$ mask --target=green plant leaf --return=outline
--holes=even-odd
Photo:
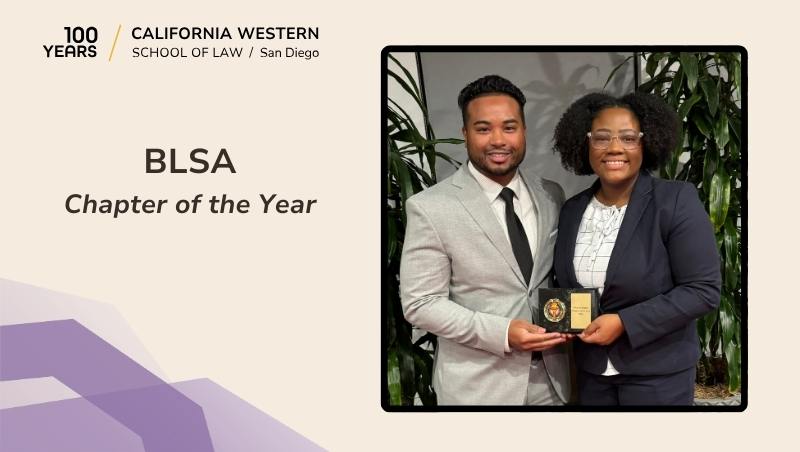
[[[692,166],[691,158],[689,161],[685,163],[679,173],[676,175],[675,180],[677,180],[686,181],[690,172],[692,167]]]
[[[680,98],[681,90],[685,78],[683,69],[679,67],[672,79],[669,91],[670,104],[674,106],[678,106],[678,99]]]
[[[432,143],[434,142],[432,129],[427,118],[427,112],[422,104],[417,104],[422,112],[426,126],[426,133],[431,137],[431,141],[425,138],[418,129],[410,115],[398,104],[390,98],[388,101],[402,113],[399,120],[409,132],[401,137],[406,138],[405,142],[411,142],[417,149],[420,162],[422,165],[423,157],[427,158],[428,169],[433,180],[436,181],[436,171],[435,156],[429,153],[425,153],[422,151],[432,150]],[[396,113],[392,107],[390,107],[390,113]]]
[[[695,111],[691,114],[690,118],[693,123],[697,128],[706,138],[711,139],[713,135],[713,132],[710,118],[707,117],[707,113],[704,111]]]
[[[424,103],[422,102],[418,92],[410,86],[408,82],[391,70],[387,70],[387,74],[392,78],[415,100],[416,104],[422,107]]]
[[[670,96],[669,92],[673,87],[678,70],[680,70],[680,65],[676,65],[678,69],[674,69],[674,65],[678,60],[677,56],[667,53],[665,54],[659,54],[659,67],[656,71],[651,80],[642,85],[643,89],[639,89],[639,91],[646,92],[650,92],[663,98],[672,106],[677,109],[680,93],[676,96]]]
[[[393,123],[398,125],[399,128],[403,128],[415,131],[420,137],[422,134],[418,129],[411,115],[396,102],[389,98],[390,108],[389,106],[390,119]],[[422,106],[418,106],[422,111]]]
[[[653,53],[647,57],[645,70],[648,75],[653,78],[659,62],[661,58],[661,53]]]
[[[389,281],[385,288],[386,291],[384,303],[386,312],[392,314],[395,312],[394,303],[400,303],[399,299],[399,295],[397,292],[397,283],[390,280]],[[386,315],[384,320],[386,325],[387,337],[387,360],[388,358],[388,351],[392,349],[396,341],[397,330],[396,325],[396,319],[394,315]]]
[[[414,343],[415,346],[421,347],[425,344],[429,344],[433,346],[435,346],[437,340],[437,336],[432,333],[428,332],[427,332]]]
[[[741,347],[734,343],[729,343],[726,347],[726,353],[725,353],[727,364],[728,388],[729,392],[733,393],[740,390],[741,384],[741,366],[740,362],[741,358]]]
[[[670,158],[668,159],[664,168],[668,179],[674,180],[677,175],[677,168],[679,163],[680,157],[683,152],[683,143],[685,140],[685,132],[683,127],[683,123],[679,123],[678,129],[679,143],[670,155]]]
[[[424,405],[431,405],[435,404],[435,395],[431,389],[432,383],[433,360],[427,351],[418,346],[414,346],[413,349],[415,366],[418,370],[417,374],[418,376],[416,391]]]
[[[723,230],[724,238],[724,268],[726,284],[728,288],[737,288],[738,278],[739,274],[737,270],[738,264],[738,257],[739,253],[738,249],[740,236],[735,226],[735,220],[730,214],[725,221]]]
[[[689,150],[695,158],[698,156],[703,156],[705,149],[705,138],[702,134],[698,133],[691,133],[691,127],[690,129],[690,138],[689,143],[690,148]]]
[[[416,150],[423,152],[436,152],[432,149],[435,145],[442,144],[463,144],[464,140],[450,138],[452,139],[442,139],[424,140],[418,143],[414,143],[402,146],[399,150],[404,151],[408,149],[414,148],[418,147],[418,144],[423,145],[426,149]]]
[[[740,154],[740,149],[738,143],[731,140],[728,144],[728,150],[730,154],[731,159],[732,159],[737,162],[737,165],[740,159],[741,155]]]
[[[413,94],[415,94],[417,98],[421,98],[419,89],[415,81],[415,78],[405,66],[400,63],[400,61],[395,58],[392,54],[388,54],[389,59],[391,60],[401,69],[413,90]]]
[[[434,183],[433,179],[426,171],[415,164],[409,162],[408,167],[416,176],[422,183],[418,190],[416,185],[415,188],[415,193],[421,190],[423,186],[428,187],[432,186]]]
[[[730,200],[730,179],[723,165],[719,165],[711,180],[711,185],[709,193],[709,215],[715,231],[720,229],[726,218]]]
[[[427,155],[429,154],[435,157],[435,158],[439,158],[451,164],[456,168],[460,167],[461,163],[449,156],[440,152],[429,149],[425,149],[423,152]],[[411,154],[415,154],[420,151],[413,149],[409,150],[404,150],[400,151],[400,155]],[[431,177],[435,182],[435,180],[432,174]]]
[[[662,73],[661,74],[657,74],[654,78],[640,85],[637,89],[638,92],[661,94],[655,90],[656,86],[664,83],[672,79],[666,75]]]
[[[438,139],[429,140],[428,143],[429,144],[433,145],[438,144],[455,144],[457,145],[465,143],[463,139],[453,138],[441,138],[443,139],[436,138]]]
[[[415,145],[415,147],[418,143],[422,143],[425,141],[423,137],[420,136],[416,129],[402,129],[390,135],[390,138],[395,141],[411,143]]]
[[[403,404],[408,405],[413,405],[414,401],[414,396],[416,392],[416,381],[417,369],[415,365],[413,352],[409,343],[402,341],[398,343],[398,356],[403,397]]]
[[[695,54],[682,52],[679,57],[680,59],[681,65],[687,78],[687,88],[693,93],[698,80],[698,61]]]
[[[715,133],[715,140],[719,149],[724,149],[727,144],[729,140],[729,134],[728,119],[726,114],[723,110],[716,122],[714,131]]]
[[[738,387],[740,370],[739,361],[740,348],[736,340],[740,324],[730,296],[724,293],[721,296],[721,301],[719,309],[720,319],[721,338],[724,352],[728,366],[728,373],[729,387]]]
[[[430,176],[431,181],[427,186],[432,186],[435,182],[437,178],[436,169],[436,160],[435,147],[428,142],[425,143],[427,144],[423,147],[423,151],[427,159],[428,164],[427,167],[430,173],[431,177]]]
[[[721,294],[719,310],[720,316],[720,322],[722,338],[723,342],[726,343],[733,341],[735,334],[735,330],[739,327],[734,310],[733,309],[730,297],[726,294]]]
[[[703,323],[702,331],[704,332],[704,335],[700,335],[701,349],[710,356],[712,352],[710,349],[711,339],[711,335],[718,318],[718,310],[715,310],[702,317],[698,323]]]
[[[712,117],[716,115],[717,108],[719,104],[719,85],[714,82],[710,77],[704,77],[700,79],[700,85],[705,97],[709,112]]]
[[[689,99],[684,101],[680,106],[678,110],[678,116],[681,121],[685,119],[691,109],[702,97],[700,93],[694,93]]]
[[[399,129],[409,128],[405,124],[405,119],[397,112],[391,107],[387,107],[388,112],[387,117],[388,121],[391,122],[392,130],[395,131]],[[391,132],[387,134],[389,135],[395,132]]]
[[[703,184],[702,188],[706,195],[710,194],[711,181],[714,174],[716,173],[718,164],[719,157],[718,152],[714,149],[709,148],[704,152],[697,154],[703,156]]]
[[[402,399],[403,401],[400,373],[399,362],[396,348],[391,348],[388,352],[387,381],[389,392],[389,401],[390,405],[398,406],[402,405]]]
[[[700,342],[700,346],[701,354],[705,354],[705,351],[707,342],[707,338],[708,330],[703,317],[696,323],[698,337]]]
[[[736,116],[732,116],[728,118],[729,125],[729,129],[731,133],[732,140],[734,137],[737,142],[741,143],[740,133],[741,129],[741,120]]]
[[[395,169],[394,173],[397,177],[397,181],[401,189],[401,199],[403,203],[412,195],[414,194],[413,186],[411,180],[411,176],[405,162],[398,154],[392,153],[390,156],[390,163]]]
[[[411,120],[394,111],[390,106],[389,109],[389,113],[387,117],[392,124],[395,125],[398,131],[388,135],[390,144],[392,144],[394,149],[396,149],[398,142],[408,142],[413,144],[417,147],[422,147],[425,141],[411,121]]]

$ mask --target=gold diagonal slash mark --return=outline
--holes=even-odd
[[[119,24],[112,46],[109,56],[108,61],[110,62],[113,56],[115,48],[121,29],[121,24]]]

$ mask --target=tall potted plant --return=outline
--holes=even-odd
[[[424,405],[434,405],[436,401],[431,380],[433,365],[432,351],[435,346],[435,336],[429,333],[413,341],[412,327],[404,318],[400,301],[399,286],[400,257],[406,224],[405,201],[412,195],[436,183],[436,159],[442,159],[458,167],[458,162],[446,155],[436,151],[436,145],[443,143],[460,144],[463,140],[451,138],[438,140],[434,134],[420,89],[411,73],[391,54],[387,54],[389,60],[400,69],[400,73],[387,69],[388,77],[396,81],[411,97],[422,114],[422,131],[415,123],[409,113],[393,99],[387,97],[385,130],[387,157],[385,223],[387,231],[387,258],[384,271],[385,285],[384,304],[384,346],[387,359],[385,381],[390,405],[413,405],[417,396]]]
[[[698,382],[707,385],[726,383],[729,392],[739,391],[741,383],[741,362],[742,277],[741,221],[743,204],[742,189],[742,72],[742,52],[643,52],[628,58],[640,58],[649,79],[636,88],[639,92],[652,93],[662,98],[677,111],[681,120],[679,144],[671,159],[661,170],[661,176],[669,179],[688,181],[696,186],[713,225],[719,249],[723,279],[720,307],[697,322],[703,355],[698,367]]]

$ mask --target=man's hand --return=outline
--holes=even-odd
[[[544,328],[533,324],[524,320],[515,319],[510,322],[508,333],[508,340],[510,348],[522,351],[541,351],[549,349],[570,339],[572,335],[557,333],[559,332],[546,333]]]
[[[604,314],[599,316],[582,332],[578,336],[583,342],[590,343],[601,345],[607,345],[615,341],[624,331],[624,326],[618,314]]]

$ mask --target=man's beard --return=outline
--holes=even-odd
[[[502,177],[507,175],[512,174],[516,171],[524,159],[525,155],[523,152],[520,159],[515,161],[510,165],[506,168],[500,167],[490,167],[485,164],[486,158],[479,161],[474,160],[470,157],[469,159],[473,166],[481,172],[489,175]]]

